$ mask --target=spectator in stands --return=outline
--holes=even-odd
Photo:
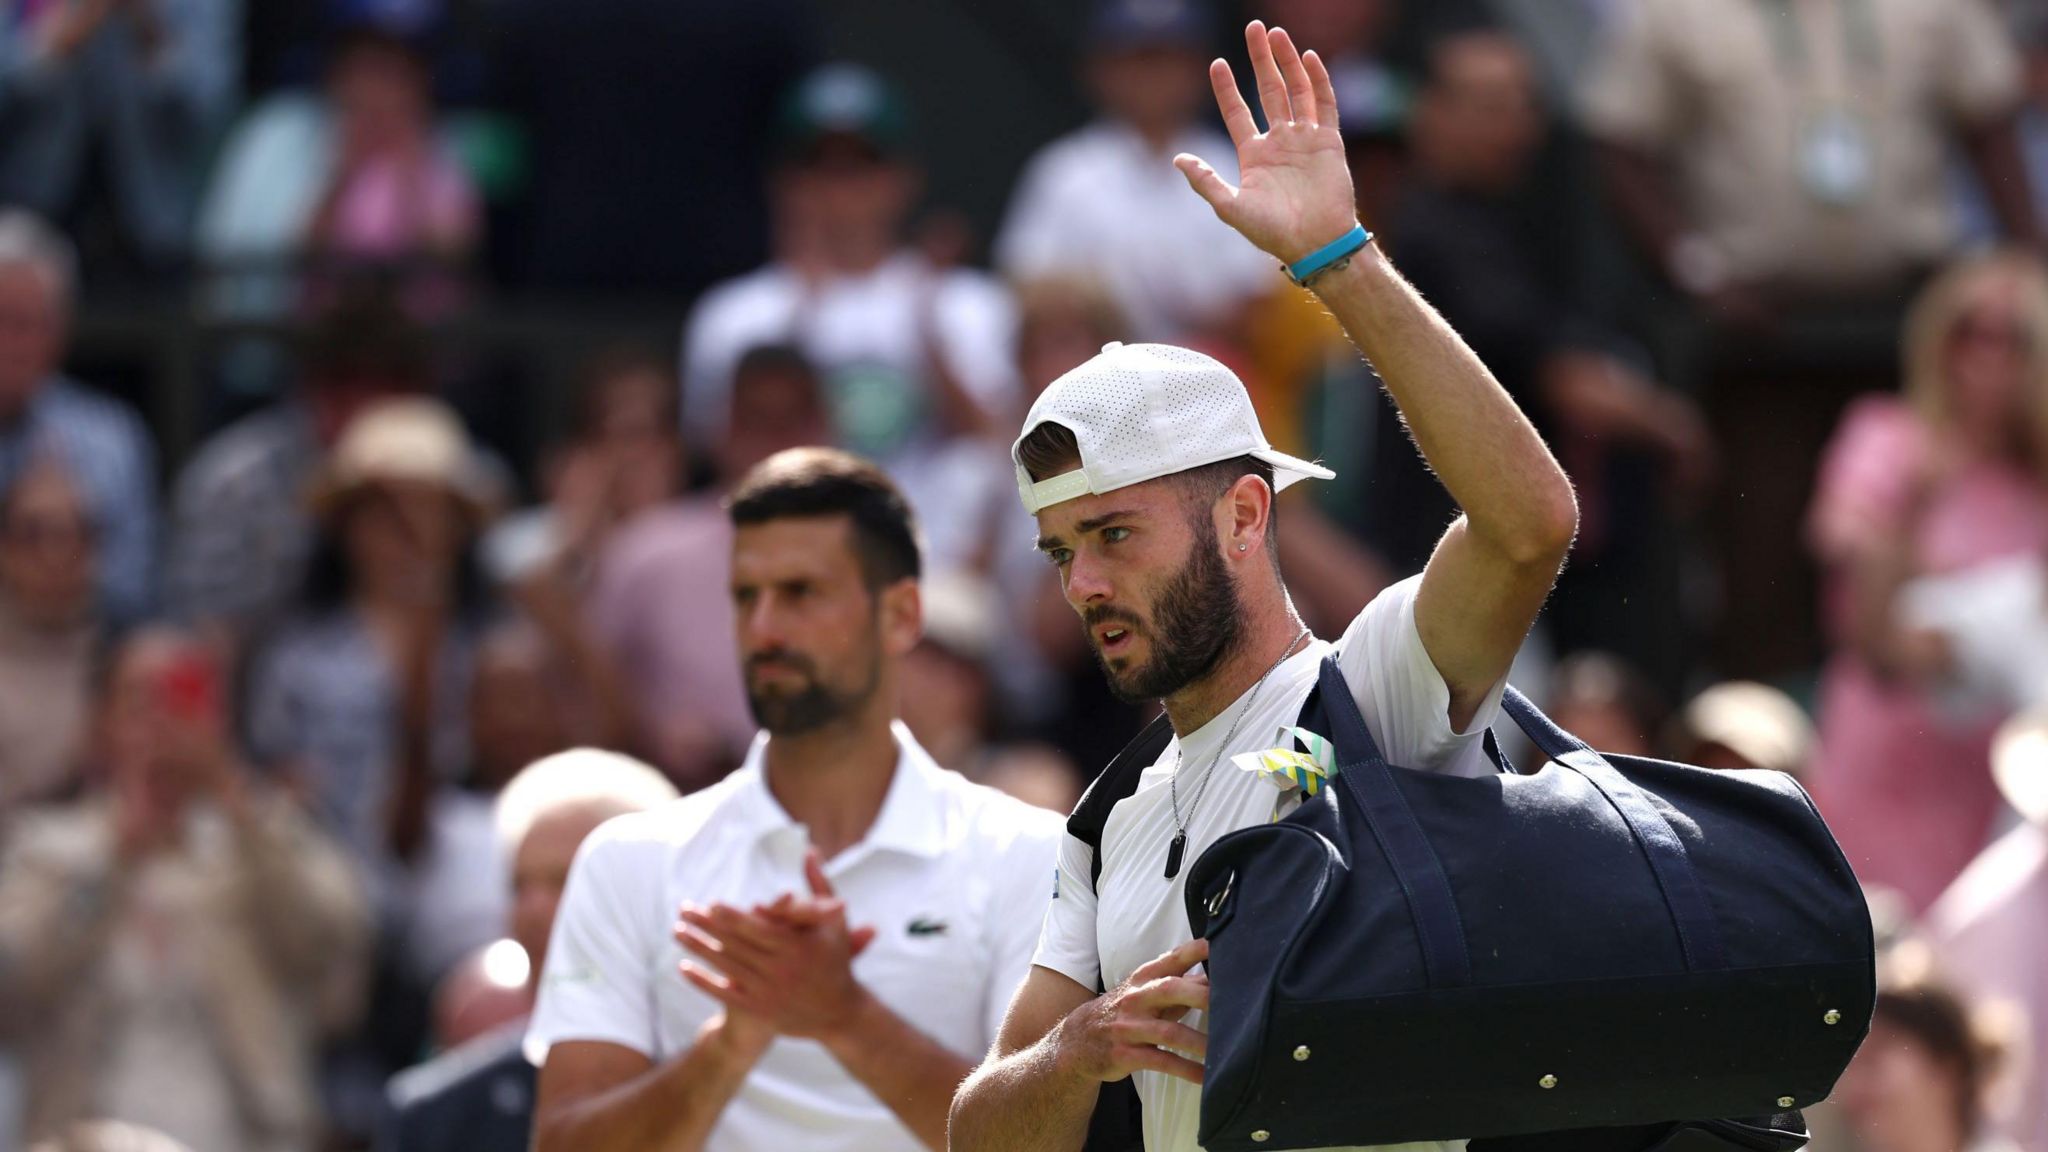
[[[505,856],[512,897],[509,931],[528,961],[522,991],[529,1008],[572,861],[586,836],[611,817],[658,807],[677,797],[675,787],[648,765],[611,753],[580,748],[538,760],[522,770],[505,788],[496,802],[496,831]],[[389,1087],[387,1114],[377,1152],[525,1152],[529,1147],[536,1070],[523,1053],[524,1013],[515,1025],[494,1031],[395,1078]]]
[[[1067,813],[1078,799],[1084,781],[1078,769],[1060,753],[1046,745],[1013,743],[1002,719],[992,675],[1006,613],[993,585],[956,573],[927,580],[923,589],[924,635],[903,663],[902,719],[937,763],[1038,806]]]
[[[1741,483],[1724,487],[1717,512],[1725,607],[1718,647],[1721,666],[1736,675],[1768,676],[1810,664],[1819,653],[1811,567],[1783,544],[1794,535],[1813,480],[1807,467],[1851,397],[1897,379],[1892,337],[1909,291],[1951,255],[1960,233],[1943,172],[1950,150],[1960,146],[1994,196],[2002,235],[2028,245],[2040,238],[2012,126],[2022,95],[2018,56],[1987,0],[1843,0],[1831,4],[1737,3],[1730,0],[1640,0],[1624,6],[1584,105],[1588,128],[1603,142],[1610,189],[1640,251],[1683,297],[1686,317],[1705,327],[1700,364],[1714,428]]]
[[[1018,397],[1014,363],[1015,313],[1007,292],[979,272],[934,265],[904,241],[904,223],[918,196],[920,177],[908,150],[908,108],[885,79],[859,66],[841,63],[811,73],[789,96],[781,139],[781,161],[773,185],[775,257],[766,267],[711,289],[693,311],[685,333],[682,365],[685,426],[699,445],[713,443],[734,395],[734,367],[748,350],[764,343],[795,343],[818,368],[840,443],[882,463],[906,493],[927,529],[934,568],[943,571],[970,562],[995,490],[1012,482],[999,445]]]
[[[1601,752],[1635,756],[1652,756],[1668,709],[1652,683],[1640,672],[1610,653],[1583,650],[1560,661],[1552,673],[1547,712],[1558,724]]]
[[[274,624],[302,587],[317,532],[303,499],[328,449],[360,409],[390,397],[426,391],[431,377],[425,333],[387,301],[365,296],[345,302],[318,319],[300,343],[300,386],[280,401],[227,427],[202,444],[176,480],[167,580],[171,605],[181,617],[203,625],[220,626],[243,638]]]
[[[100,592],[106,612],[117,621],[133,621],[147,611],[153,598],[157,525],[155,451],[147,430],[129,407],[86,389],[59,373],[77,294],[75,253],[69,243],[40,219],[19,210],[0,210],[0,491],[10,485],[38,455],[46,454],[63,466],[77,482],[97,529],[100,555]]]
[[[218,149],[198,214],[195,247],[205,278],[200,295],[208,307],[229,317],[286,315],[306,299],[306,272],[369,268],[402,283],[407,304],[429,313],[445,310],[461,298],[455,274],[479,245],[484,224],[474,179],[458,154],[454,127],[438,110],[427,45],[438,4],[339,1],[305,5],[319,31],[325,70],[321,83],[269,93],[238,120]],[[329,292],[325,280],[311,280],[316,302]]]
[[[1906,395],[1864,397],[1849,409],[1821,461],[1808,538],[1828,577],[1823,611],[1840,649],[1824,669],[1818,704],[1820,740],[1812,784],[1815,796],[1864,882],[1897,888],[1919,912],[1955,877],[1989,837],[1998,800],[1988,769],[1989,737],[2000,716],[1943,709],[1931,686],[1940,672],[1920,632],[1899,627],[1898,588],[1913,575],[1953,572],[1997,558],[2048,552],[2048,312],[2048,276],[2031,256],[1990,256],[1965,262],[1939,279],[1916,305],[1905,338]]]
[[[359,28],[346,34],[330,66],[327,101],[333,116],[333,139],[327,186],[314,209],[301,243],[316,263],[387,268],[399,275],[407,302],[416,315],[432,315],[453,306],[459,286],[444,274],[463,265],[476,247],[482,223],[480,201],[468,173],[437,141],[432,79],[426,59],[407,39],[371,28]]]
[[[1431,49],[1410,125],[1411,174],[1386,221],[1388,251],[1548,435],[1579,491],[1582,520],[1573,560],[1544,616],[1559,649],[1601,648],[1643,669],[1664,692],[1676,692],[1688,670],[1680,591],[1683,553],[1673,514],[1706,481],[1714,451],[1701,414],[1690,402],[1621,359],[1580,282],[1587,237],[1545,192],[1549,181],[1541,150],[1550,134],[1528,53],[1498,31],[1470,31],[1442,38]],[[1391,401],[1374,389],[1373,460],[1361,471],[1370,495],[1363,503],[1363,535],[1401,572],[1416,571],[1457,509],[1409,444]]]
[[[94,595],[98,558],[94,527],[81,494],[61,466],[47,461],[34,464],[0,498],[0,814],[26,802],[52,799],[74,782],[87,726],[92,661],[103,630]]]
[[[1869,1035],[1834,1090],[1833,1099],[1839,1104],[1860,1149],[1873,1152],[2014,1152],[2013,1146],[1987,1130],[1984,1097],[2004,1053],[2000,1038],[1978,1009],[1932,972],[1924,948],[1910,941],[1897,947],[1885,963]]]
[[[569,436],[548,451],[540,469],[547,503],[501,518],[484,540],[484,561],[491,577],[510,586],[551,565],[579,586],[610,535],[641,512],[672,500],[683,485],[686,460],[679,434],[677,385],[670,363],[660,356],[620,347],[600,354],[583,367],[576,393],[574,421]],[[745,403],[775,402],[771,397],[747,397]],[[773,389],[776,381],[754,384]]]
[[[314,492],[321,535],[300,610],[252,664],[249,683],[250,730],[257,757],[303,779],[317,815],[345,842],[370,875],[380,908],[388,917],[399,912],[399,875],[425,844],[426,801],[436,783],[462,769],[473,645],[482,606],[471,541],[498,497],[454,414],[436,400],[412,397],[385,400],[364,409],[343,432]]]
[[[1812,723],[1796,701],[1780,689],[1754,682],[1726,681],[1711,686],[1693,697],[1680,713],[1671,740],[1670,759],[1715,769],[1762,769],[1782,772],[1803,780],[1807,779],[1816,739]]]
[[[1046,146],[1029,162],[1014,192],[995,251],[998,267],[1012,278],[1025,279],[1061,274],[1091,276],[1110,288],[1138,340],[1183,342],[1199,334],[1236,331],[1247,299],[1276,288],[1273,262],[1217,218],[1171,165],[1177,153],[1230,156],[1227,140],[1205,120],[1210,93],[1205,70],[1213,28],[1210,11],[1198,0],[1096,0],[1084,77],[1099,113],[1096,121]]]
[[[311,1070],[318,1040],[356,1010],[369,917],[343,853],[303,819],[295,805],[250,775],[231,739],[219,666],[190,634],[151,628],[129,638],[111,655],[97,704],[94,763],[105,790],[71,805],[20,813],[8,834],[0,878],[0,955],[10,976],[0,983],[0,1019],[24,1053],[29,1079],[29,1139],[53,1135],[75,1122],[102,1115],[152,1125],[206,1152],[250,1152],[311,1148],[319,1123]]]
[[[527,250],[518,255],[532,284],[555,291],[599,291],[688,301],[713,284],[757,266],[769,250],[769,218],[761,193],[774,141],[778,101],[812,63],[816,21],[811,0],[586,0],[572,5],[550,0],[504,0],[491,6],[491,23],[498,35],[499,103],[524,119],[533,150]]]
[[[808,358],[791,346],[767,345],[748,352],[738,363],[726,428],[711,438],[712,490],[645,511],[610,537],[599,558],[590,601],[591,627],[633,690],[641,727],[631,746],[640,748],[687,793],[716,781],[734,767],[756,731],[730,641],[735,626],[727,587],[731,528],[721,503],[725,490],[757,463],[780,450],[830,441],[831,432],[820,381]]]
[[[2048,972],[2044,972],[2043,956],[2048,956],[2048,714],[2037,709],[2011,721],[2001,730],[1993,752],[1994,776],[2008,805],[2022,817],[2021,822],[1981,853],[1929,911],[1928,927],[1945,967],[1960,988],[1985,1001],[2001,1001],[2021,1009],[2027,1029],[2019,1071],[1994,1094],[1994,1117],[2001,1131],[2029,1152],[2048,1150]]]
[[[242,5],[238,0],[82,0],[62,3],[29,1],[0,10],[0,202],[24,205],[47,217],[61,219],[83,237],[97,237],[103,217],[117,222],[117,239],[108,252],[161,271],[176,264],[188,249],[193,190],[200,166],[238,96],[240,65],[238,39]]]

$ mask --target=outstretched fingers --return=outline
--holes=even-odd
[[[1247,25],[1246,41],[1260,99],[1268,130],[1291,121],[1294,114],[1289,102],[1286,84],[1282,77],[1266,27],[1262,22],[1254,20]]]
[[[1339,128],[1339,109],[1333,83],[1324,62],[1313,49],[1303,55],[1304,66],[1311,82],[1318,126],[1335,130]]]
[[[1218,58],[1209,65],[1209,77],[1218,107],[1233,145],[1241,149],[1258,135],[1257,124],[1239,88],[1232,69],[1225,60]]]
[[[1317,104],[1310,76],[1304,66],[1302,56],[1285,29],[1276,27],[1269,32],[1268,40],[1289,98],[1294,120],[1308,127],[1316,127]]]

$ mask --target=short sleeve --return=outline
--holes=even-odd
[[[1615,143],[1655,149],[1669,143],[1678,131],[1677,86],[1667,59],[1658,4],[1651,0],[1639,0],[1618,6],[1595,65],[1581,95],[1581,110],[1588,132]]]
[[[1402,767],[1465,776],[1490,775],[1495,769],[1484,753],[1483,734],[1498,717],[1505,676],[1490,689],[1465,731],[1453,731],[1449,719],[1450,691],[1422,643],[1415,619],[1415,598],[1423,577],[1417,574],[1386,588],[1355,618],[1338,643],[1339,662],[1366,723],[1389,761]]]
[[[1844,560],[1856,546],[1887,537],[1896,530],[1911,494],[1911,480],[1925,451],[1925,437],[1913,413],[1895,397],[1871,395],[1851,404],[1821,455],[1808,524],[1812,546],[1823,564]]]
[[[1935,86],[1949,115],[1967,123],[1980,122],[2016,109],[2023,99],[2022,63],[2014,40],[1999,14],[1984,0],[1948,0],[1938,24],[1944,38]]]
[[[654,995],[649,983],[652,961],[648,950],[659,930],[634,914],[647,894],[645,884],[660,872],[641,857],[640,844],[618,838],[618,819],[589,836],[572,866],[554,925],[534,1010],[524,1045],[530,1061],[541,1066],[551,1045],[567,1041],[607,1041],[653,1057],[657,1054]]]
[[[1061,973],[1087,988],[1099,988],[1101,983],[1096,915],[1098,904],[1091,873],[1094,849],[1071,834],[1063,833],[1052,879],[1051,899],[1047,904],[1033,965]]]
[[[1020,812],[1020,826],[1001,858],[1001,873],[996,879],[988,989],[984,1009],[985,1037],[992,1046],[1015,994],[1028,976],[1042,930],[1043,918],[1029,914],[1050,902],[1061,845],[1066,838],[1062,825],[1054,815],[1036,809]]]

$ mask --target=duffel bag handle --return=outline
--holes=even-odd
[[[1651,800],[1598,752],[1557,725],[1512,685],[1504,686],[1501,707],[1540,751],[1557,763],[1578,773],[1603,795],[1622,818],[1645,855],[1669,907],[1689,970],[1710,970],[1728,967],[1717,921],[1679,835]]]
[[[1471,984],[1470,958],[1456,901],[1438,857],[1408,805],[1359,710],[1334,653],[1323,660],[1318,687],[1339,758],[1338,782],[1359,806],[1402,887],[1418,936],[1430,988],[1462,987]],[[1555,724],[1511,684],[1503,689],[1502,708],[1543,754],[1587,780],[1619,814],[1647,859],[1667,903],[1689,971],[1727,968],[1726,953],[1715,918],[1679,835],[1650,800],[1597,752]]]
[[[1322,661],[1319,691],[1339,761],[1337,782],[1360,808],[1402,888],[1420,943],[1427,981],[1430,988],[1465,987],[1472,983],[1471,965],[1462,923],[1449,882],[1433,847],[1396,784],[1344,678],[1335,652]]]

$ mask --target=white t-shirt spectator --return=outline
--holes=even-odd
[[[1225,180],[1237,181],[1235,149],[1224,135],[1204,128],[1187,128],[1164,153],[1152,153],[1134,129],[1103,120],[1046,145],[1026,167],[995,245],[996,264],[1016,280],[1054,274],[1082,274],[1106,285],[1130,321],[1136,340],[1171,341],[1227,318],[1250,298],[1272,288],[1280,274],[1276,263],[1221,220],[1171,163],[1177,152],[1189,152],[1206,160]]]
[[[1185,878],[1199,855],[1225,833],[1268,822],[1286,797],[1268,779],[1233,764],[1233,756],[1281,746],[1280,731],[1294,725],[1332,645],[1318,640],[1277,667],[1251,702],[1256,711],[1240,720],[1243,697],[1184,740],[1175,740],[1142,775],[1137,792],[1114,806],[1104,827],[1101,875],[1090,885],[1090,848],[1071,836],[1063,837],[1057,881],[1034,962],[1086,986],[1114,988],[1139,967],[1191,939],[1184,903]],[[1448,720],[1449,690],[1421,642],[1413,613],[1419,575],[1383,590],[1354,620],[1334,647],[1366,723],[1389,762],[1403,767],[1479,777],[1496,771],[1483,749],[1483,733],[1500,712],[1501,684],[1495,685],[1464,732],[1453,731]],[[1197,1152],[1200,1087],[1161,1073],[1136,1072],[1148,1152]],[[1163,877],[1167,851],[1176,831],[1168,783],[1184,757],[1188,776],[1182,779],[1179,805],[1187,836],[1183,867],[1173,879]],[[1190,1013],[1185,1023],[1204,1030],[1206,1014]],[[1406,1146],[1420,1149],[1452,1149],[1463,1142]],[[1237,735],[1219,756],[1218,747],[1234,726]]]
[[[1007,424],[1021,393],[1015,362],[1016,312],[1008,291],[988,276],[968,270],[936,270],[918,256],[904,251],[867,273],[810,283],[787,266],[772,264],[712,288],[697,305],[685,329],[682,362],[684,429],[699,443],[717,442],[726,424],[735,367],[748,351],[765,344],[791,344],[803,350],[818,369],[842,445],[876,460],[892,475],[926,527],[934,569],[964,564],[973,550],[972,534],[934,532],[943,525],[980,523],[988,486],[1011,476],[1006,455],[999,456],[988,480],[962,487],[957,460],[946,457],[951,443],[937,427],[937,383],[930,378],[929,356],[934,348],[955,380],[999,424]]]
[[[874,926],[879,934],[853,965],[856,978],[891,1010],[946,1049],[976,1061],[992,1044],[1010,1000],[1028,970],[1061,832],[1061,819],[938,767],[898,723],[899,761],[882,810],[866,838],[824,865],[854,924]],[[543,1063],[548,1046],[570,1040],[620,1044],[660,1062],[683,1052],[721,1006],[678,975],[684,952],[670,935],[680,903],[754,905],[806,887],[802,868],[809,837],[774,800],[763,774],[765,739],[756,743],[745,765],[718,785],[656,810],[621,817],[602,826],[580,849],[558,914],[528,1040],[529,1055]],[[815,1042],[783,1038],[775,1041],[710,1133],[708,1152],[911,1152],[923,1147],[889,1110]]]

